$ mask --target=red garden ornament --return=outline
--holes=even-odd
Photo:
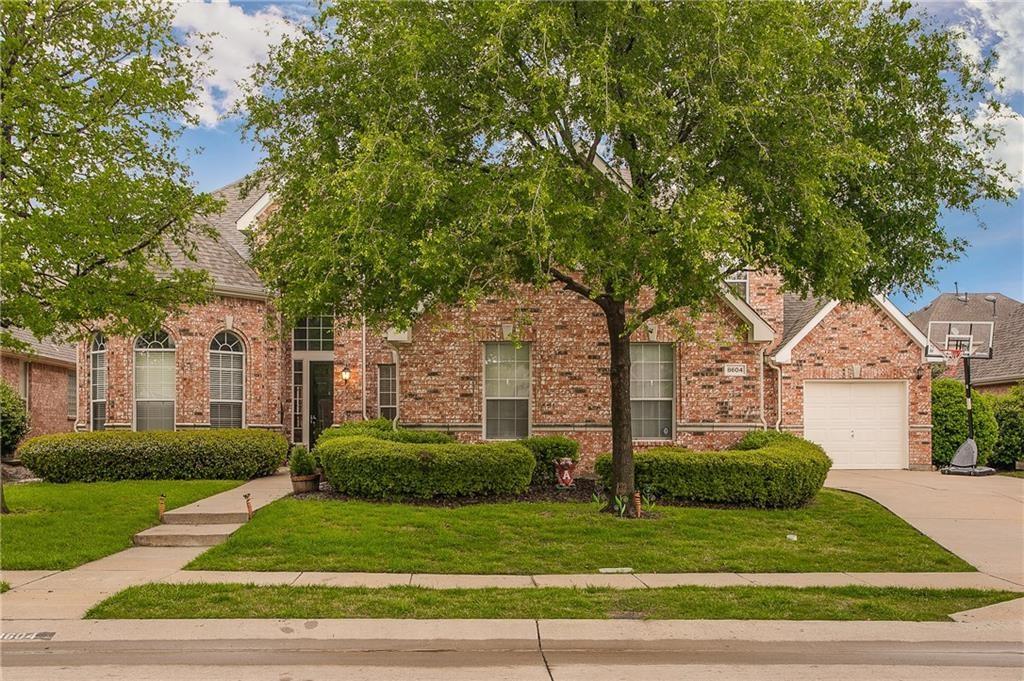
[[[561,458],[554,461],[557,483],[560,488],[568,488],[574,486],[574,481],[573,474],[577,465],[569,458]]]

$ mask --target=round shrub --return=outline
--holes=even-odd
[[[521,444],[513,442],[480,444],[445,443],[441,444],[404,443],[363,436],[334,438],[319,444],[316,449],[326,479],[337,492],[357,497],[376,498],[423,498],[477,496],[522,493],[528,488],[535,464],[533,454]]]
[[[532,484],[537,485],[542,484],[553,485],[556,481],[554,462],[559,459],[568,458],[575,462],[579,461],[579,443],[569,437],[555,435],[531,437],[521,441],[533,454],[536,464],[533,474]]]
[[[273,473],[283,462],[288,449],[287,440],[278,433],[255,429],[215,429],[199,431],[148,432],[110,431],[46,435],[33,438],[22,444],[18,451],[25,465],[43,478],[52,482],[84,482],[141,479],[246,479]]]
[[[14,453],[17,447],[28,431],[29,427],[29,419],[25,403],[15,390],[5,382],[0,381],[0,454],[4,458],[10,458]]]
[[[998,397],[994,404],[994,414],[998,427],[998,438],[992,455],[989,460],[989,464],[1003,468],[1014,468],[1016,461],[1024,460],[1024,384],[1019,384],[1011,389],[1007,394]]]
[[[446,433],[435,431],[421,431],[408,429],[394,428],[392,422],[387,419],[374,419],[363,421],[352,421],[330,427],[322,431],[317,440],[316,445],[336,437],[366,436],[384,440],[411,443],[422,443],[437,444],[454,442],[454,438]]]
[[[967,425],[965,388],[963,383],[951,378],[941,378],[932,382],[932,455],[933,463],[938,466],[948,465],[959,447],[967,438]],[[992,453],[998,437],[998,426],[991,406],[987,398],[976,391],[972,391],[972,399],[975,434],[975,439],[978,449],[978,464],[984,464]]]
[[[820,489],[832,462],[818,445],[788,434],[763,432],[751,435],[743,439],[737,449],[705,452],[672,447],[661,447],[634,452],[636,486],[659,498],[707,503],[765,508],[794,508],[809,502]],[[611,455],[605,454],[597,458],[596,471],[605,487],[611,487]]]

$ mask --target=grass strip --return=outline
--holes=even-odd
[[[792,510],[730,509],[656,506],[654,519],[634,521],[599,512],[592,504],[580,502],[483,503],[454,508],[327,499],[282,499],[264,508],[226,542],[197,557],[188,568],[206,570],[400,572],[463,574],[515,574],[590,573],[604,567],[628,566],[639,572],[894,572],[973,571],[973,567],[941,547],[877,503],[855,494],[824,488],[808,506]]]
[[[123,590],[90,609],[85,618],[112,619],[272,618],[295,619],[357,618],[454,619],[562,619],[566,618],[721,619],[862,620],[946,621],[950,614],[1021,596],[1012,592],[963,589],[944,590],[870,587],[685,587],[621,590],[604,588],[468,589],[433,589],[409,586],[378,588],[351,588],[316,586],[262,586],[238,584],[148,584]]]
[[[158,523],[157,507],[160,494],[165,494],[168,511],[240,485],[242,481],[204,480],[131,481],[57,484],[46,482],[4,485],[4,495],[12,513],[0,516],[0,567],[6,570],[57,570],[68,569],[130,547],[133,535]],[[244,510],[244,502],[239,495],[239,511]]]

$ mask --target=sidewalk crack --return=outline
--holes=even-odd
[[[535,620],[535,623],[537,634],[538,649],[539,651],[550,681],[554,681],[553,674],[545,653],[542,642],[539,626],[539,620]]]

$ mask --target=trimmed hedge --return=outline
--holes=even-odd
[[[533,454],[520,443],[461,444],[457,443],[431,444],[394,442],[366,436],[336,437],[319,443],[316,449],[326,479],[337,492],[357,497],[378,498],[424,498],[474,496],[522,493],[528,488],[535,465]]]
[[[32,438],[21,445],[18,452],[27,467],[43,478],[52,482],[84,482],[141,479],[247,479],[273,473],[283,462],[288,450],[287,440],[280,434],[258,429],[215,429],[211,430],[148,432],[111,431],[46,435]]]
[[[374,419],[363,421],[352,421],[330,427],[321,432],[315,444],[318,446],[325,441],[338,437],[366,436],[384,440],[409,443],[419,443],[440,444],[454,442],[454,438],[446,433],[435,431],[422,431],[407,429],[395,428],[389,419]]]
[[[770,431],[751,432],[732,450],[698,452],[676,447],[660,447],[634,452],[636,487],[657,498],[763,508],[795,508],[810,502],[823,484],[832,462],[819,446],[792,435]],[[606,488],[610,488],[611,474],[611,454],[604,454],[596,460],[596,472]]]
[[[988,463],[994,466],[1013,469],[1016,461],[1024,460],[1024,384],[1017,384],[1006,395],[994,396],[994,413],[998,426],[998,437],[993,454]]]
[[[963,383],[951,378],[942,378],[932,381],[932,458],[935,465],[944,466],[949,464],[957,449],[967,438],[965,387]],[[973,390],[972,397],[975,437],[978,450],[978,465],[985,464],[992,453],[998,438],[998,426],[991,405],[986,397]]]
[[[579,462],[579,443],[572,439],[564,436],[539,436],[527,438],[521,441],[533,454],[536,462],[531,483],[535,485],[546,484],[555,484],[556,480],[554,462],[559,459],[569,458],[574,462]]]
[[[18,445],[27,433],[29,428],[29,418],[24,400],[18,395],[17,391],[5,382],[0,381],[0,454],[5,459],[13,455]]]

